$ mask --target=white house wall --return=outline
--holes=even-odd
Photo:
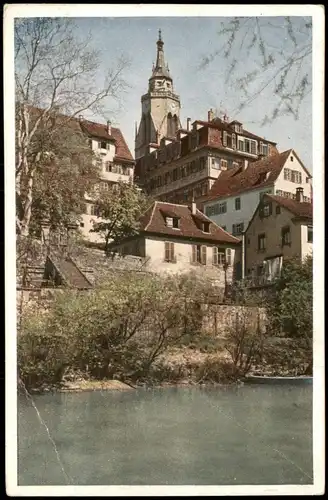
[[[289,192],[295,194],[298,187],[302,187],[304,191],[303,192],[304,196],[311,198],[311,183],[305,181],[308,175],[304,169],[295,156],[291,153],[288,158],[279,176],[275,182],[275,195],[279,190]],[[302,175],[302,182],[301,184],[289,181],[284,179],[284,168],[286,168],[300,172]],[[293,161],[291,161],[291,157],[293,157]]]
[[[235,224],[244,223],[244,230],[246,230],[247,226],[253,215],[260,199],[260,193],[265,192],[269,192],[273,195],[273,186],[255,190],[254,190],[234,196],[226,198],[222,198],[204,204],[204,213],[207,214],[206,208],[223,202],[227,202],[227,212],[222,214],[213,215],[209,215],[209,218],[215,222],[218,226],[225,226],[227,232],[232,233],[232,225]],[[235,198],[241,198],[241,210],[235,210]]]
[[[226,244],[219,244],[213,245],[204,243],[207,247],[207,265],[197,264],[192,263],[192,248],[193,244],[179,240],[168,239],[152,237],[146,237],[146,255],[149,259],[147,267],[150,271],[158,273],[168,273],[172,274],[195,271],[203,274],[208,274],[211,278],[219,280],[221,285],[224,285],[224,273],[223,266],[212,266],[213,250],[213,246],[229,248]],[[174,252],[176,259],[176,263],[165,262],[164,258],[165,254],[165,241],[169,241],[174,242]],[[235,249],[231,249],[231,258],[232,266],[228,267],[227,278],[229,282],[232,278],[234,261],[237,257]]]
[[[301,228],[301,246],[302,256],[302,260],[307,256],[312,254],[313,250],[313,243],[309,242],[308,241],[308,229],[307,225],[302,225]]]
[[[100,176],[101,180],[111,183],[126,182],[133,181],[133,167],[127,167],[127,175],[113,172],[106,172],[105,167],[106,162],[113,162],[116,151],[115,144],[108,143],[108,149],[98,148],[98,142],[108,142],[99,140],[92,139],[91,144],[93,152],[101,159],[102,163]],[[93,222],[101,222],[102,219],[90,214],[92,201],[92,195],[85,194],[87,212],[81,216],[80,230],[84,238],[92,242],[98,242],[96,243],[104,242],[104,239],[100,237],[98,233],[89,232],[93,227]]]
[[[222,214],[213,215],[209,215],[210,219],[220,226],[225,226],[227,231],[232,233],[232,224],[244,223],[244,229],[245,231],[257,207],[260,197],[260,193],[266,192],[270,194],[277,194],[277,191],[283,191],[295,194],[298,187],[302,187],[304,196],[311,198],[311,182],[305,182],[308,175],[294,154],[292,152],[287,159],[283,168],[277,179],[272,186],[268,186],[242,193],[233,196],[210,201],[204,204],[204,213],[207,214],[206,209],[219,203],[227,202],[227,212]],[[284,168],[297,171],[302,174],[302,184],[295,183],[284,179]],[[241,198],[241,210],[235,210],[235,198]]]

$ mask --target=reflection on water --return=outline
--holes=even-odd
[[[280,386],[246,386],[239,387],[200,389],[196,388],[176,388],[119,392],[100,392],[66,393],[33,397],[35,403],[54,440],[67,476],[62,471],[53,446],[30,401],[23,397],[19,397],[18,434],[18,473],[20,485],[54,485],[67,484],[67,477],[76,485],[117,485],[170,484],[174,485],[287,484],[312,484],[312,387]]]

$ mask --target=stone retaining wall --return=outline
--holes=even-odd
[[[234,326],[237,316],[239,319],[246,318],[253,326],[255,330],[259,328],[264,332],[266,318],[265,309],[257,306],[251,306],[219,304],[202,304],[203,322],[203,332],[216,336],[223,336],[228,330]],[[22,311],[35,309],[43,313],[47,311],[53,299],[56,295],[64,292],[66,288],[56,288],[24,289],[18,289],[16,293],[18,323]],[[90,293],[87,291],[81,291],[77,293]]]
[[[204,333],[209,333],[218,336],[224,335],[228,329],[233,328],[237,320],[241,321],[245,319],[251,324],[255,331],[259,328],[263,332],[265,331],[266,323],[266,319],[265,308],[256,306],[233,305],[219,304],[203,304],[203,329]]]

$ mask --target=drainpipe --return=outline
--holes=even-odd
[[[246,255],[245,248],[245,234],[243,231],[242,236],[242,270],[242,280],[244,280],[245,276],[245,259]]]

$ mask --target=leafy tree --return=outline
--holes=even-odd
[[[96,113],[102,111],[109,98],[117,99],[126,86],[121,74],[128,63],[121,57],[109,71],[102,86],[98,88],[94,83],[94,77],[100,63],[99,52],[90,49],[91,36],[80,41],[74,34],[75,25],[70,18],[29,18],[15,20],[15,80],[16,102],[16,165],[17,233],[25,237],[30,233],[32,217],[46,205],[56,223],[67,210],[67,201],[72,198],[72,211],[76,208],[73,191],[74,186],[78,197],[85,187],[84,181],[89,175],[87,164],[91,164],[89,155],[86,151],[86,143],[76,129],[73,135],[72,119],[85,111]],[[49,182],[43,184],[48,172],[53,176],[57,166],[61,175],[68,167],[63,183],[57,175],[55,186],[60,191],[56,194],[49,192]],[[66,118],[57,119],[60,110]],[[79,164],[86,153],[82,166]],[[76,185],[77,178],[81,181]],[[72,176],[68,177],[71,170]]]
[[[303,262],[296,260],[291,260],[285,263],[282,269],[282,274],[276,285],[274,296],[267,304],[267,310],[268,322],[271,332],[275,335],[281,335],[293,339],[298,340],[300,346],[303,346],[309,352],[309,369],[312,362],[313,336],[313,260],[312,256],[308,256]]]
[[[246,107],[251,105],[264,90],[271,91],[272,101],[272,106],[268,113],[263,117],[263,124],[270,122],[282,115],[288,114],[297,119],[299,114],[300,108],[306,97],[312,90],[312,69],[311,65],[312,51],[312,22],[310,17],[238,17],[222,22],[218,35],[218,48],[210,54],[204,56],[199,68],[203,69],[223,56],[227,60],[228,66],[224,82],[240,91],[241,101],[232,114],[239,112]],[[247,61],[247,70],[245,70],[244,61]]]
[[[95,223],[92,231],[99,233],[104,238],[105,244],[105,252],[109,252],[109,242],[120,242],[123,238],[136,235],[139,228],[139,219],[142,214],[150,205],[151,201],[135,184],[120,182],[112,186],[106,191],[103,190],[98,193],[98,196],[94,202],[98,215],[102,220]]]
[[[77,219],[84,211],[85,204],[84,199],[85,193],[90,191],[99,180],[99,162],[88,145],[87,139],[81,130],[77,121],[73,120],[67,122],[62,115],[55,114],[42,122],[35,136],[31,146],[39,152],[40,158],[35,170],[33,184],[33,197],[31,207],[31,217],[29,225],[29,234],[36,235],[40,229],[41,223],[45,218],[49,221],[51,231],[67,225],[72,218]],[[17,200],[17,209],[20,219],[24,217],[24,210],[23,201],[25,197],[24,182]],[[43,112],[37,110],[35,114]]]

